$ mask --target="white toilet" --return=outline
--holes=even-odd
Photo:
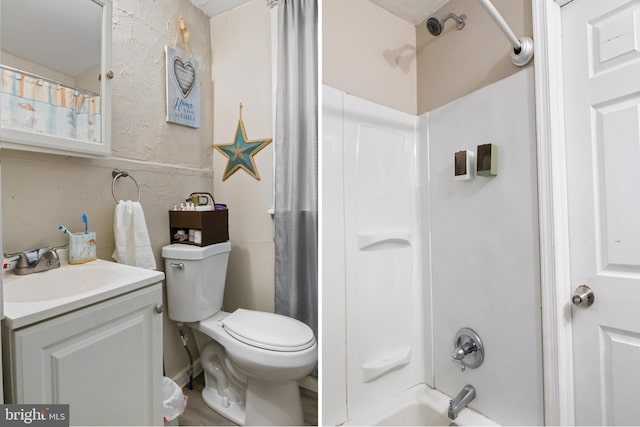
[[[302,322],[289,317],[271,313],[240,309],[230,313],[221,311],[223,299],[228,258],[231,247],[229,241],[204,247],[181,244],[173,244],[163,247],[162,255],[165,260],[165,269],[167,285],[168,317],[172,320],[185,323],[193,329],[200,353],[200,358],[205,374],[205,387],[202,394],[206,404],[235,423],[242,425],[303,425],[302,405],[297,381],[311,372],[317,360],[317,344],[312,330]]]

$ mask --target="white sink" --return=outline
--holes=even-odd
[[[164,274],[161,272],[128,266],[102,260],[97,260],[86,264],[76,265],[64,264],[59,268],[44,272],[21,276],[10,273],[3,274],[4,322],[13,329],[63,314],[70,311],[157,283],[164,279]]]
[[[45,272],[22,276],[9,276],[4,279],[4,302],[27,302],[40,301],[68,297],[89,292],[108,286],[119,279],[119,275],[114,269],[99,265],[94,266],[85,264],[75,266],[63,267]]]

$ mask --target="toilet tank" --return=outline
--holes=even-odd
[[[184,244],[173,244],[162,247],[162,255],[165,260],[165,271],[167,287],[167,293],[168,315],[170,319],[180,322],[196,322],[206,319],[222,309],[224,291],[228,259],[231,248],[229,241],[202,247]]]

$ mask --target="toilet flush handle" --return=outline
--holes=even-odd
[[[180,270],[184,270],[184,264],[182,263],[169,263],[170,267],[173,268]]]

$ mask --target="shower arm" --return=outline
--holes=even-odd
[[[487,12],[512,45],[514,49],[513,50],[512,59],[515,65],[522,67],[528,63],[533,56],[533,42],[531,38],[527,37],[520,39],[515,35],[507,23],[495,7],[490,0],[478,0],[481,5]]]
[[[465,25],[465,22],[466,16],[464,15],[459,16],[453,13],[449,13],[441,18],[442,25],[444,26],[444,24],[447,20],[452,19],[455,21],[457,26],[458,30],[462,29]]]

